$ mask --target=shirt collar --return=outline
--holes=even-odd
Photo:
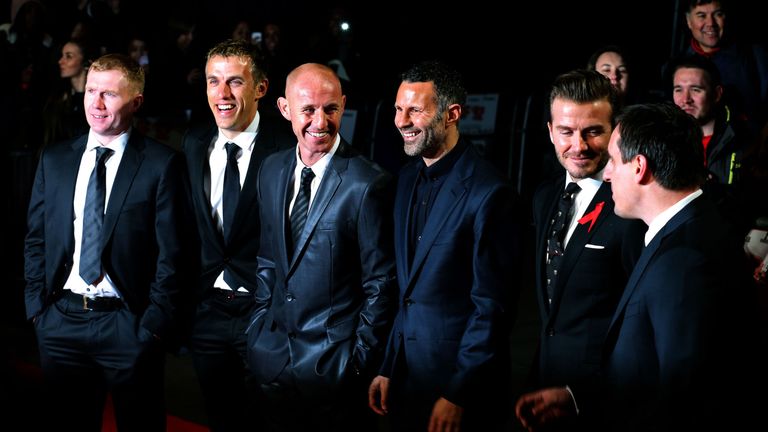
[[[103,145],[98,139],[95,133],[91,130],[89,132],[86,147],[86,152],[102,146],[106,147],[114,151],[116,155],[123,153],[133,128],[130,128],[114,139],[107,145]]]
[[[645,245],[647,246],[659,231],[678,213],[686,206],[695,199],[704,193],[700,188],[698,190],[688,195],[656,216],[651,222],[645,235]]]
[[[329,152],[328,152],[310,167],[315,175],[317,177],[321,177],[329,164],[331,159],[337,150],[340,144],[340,135],[337,133],[334,144]],[[300,172],[306,165],[301,160],[299,153],[299,146],[297,145],[295,150],[296,160],[296,167],[295,174]]]
[[[234,139],[230,139],[225,136],[220,127],[218,130],[218,135],[214,147],[219,150],[224,149],[225,144],[229,142],[233,142],[241,148],[244,149],[251,149],[254,143],[257,134],[260,121],[260,116],[258,110],[253,119],[246,129],[237,135]]]
[[[430,166],[425,165],[422,158],[422,174],[431,180],[439,178],[447,174],[453,167],[461,155],[468,146],[468,145],[464,140],[460,139],[454,148]]]

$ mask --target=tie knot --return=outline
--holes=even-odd
[[[564,196],[563,194],[563,199],[571,199],[574,193],[577,193],[581,189],[576,182],[571,182],[566,186]]]
[[[96,163],[99,164],[104,163],[107,157],[113,153],[113,150],[103,146],[98,146],[100,147],[96,147]]]
[[[302,186],[308,186],[311,182],[315,175],[312,169],[308,167],[306,167],[302,169],[301,182]]]
[[[236,161],[237,159],[238,152],[239,148],[235,143],[231,142],[227,142],[225,145],[225,148],[227,152],[227,156],[228,160],[232,161]]]

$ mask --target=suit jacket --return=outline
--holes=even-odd
[[[640,221],[625,220],[615,215],[610,183],[604,182],[588,206],[585,215],[593,211],[599,202],[604,204],[594,224],[578,224],[567,245],[553,291],[552,303],[548,305],[546,289],[546,250],[551,221],[556,211],[559,197],[563,192],[564,173],[542,184],[533,198],[533,214],[536,233],[536,246],[535,263],[537,296],[542,324],[533,376],[538,387],[574,385],[594,378],[600,371],[602,346],[609,323],[627,280],[641,249],[646,226]]]
[[[184,204],[183,159],[176,151],[154,140],[142,137],[135,129],[130,135],[111,190],[102,228],[102,265],[132,312],[141,318],[140,325],[162,338],[169,331],[176,311],[180,289],[177,275],[181,257],[181,215]],[[79,164],[87,143],[87,134],[78,138],[47,147],[42,154],[37,169],[31,196],[28,215],[28,232],[25,242],[26,313],[28,318],[34,317],[58,298],[73,265],[72,259],[75,246],[73,230],[74,211],[73,200]]]
[[[273,116],[262,114],[248,169],[244,179],[228,241],[226,243],[212,216],[210,198],[209,147],[218,134],[217,126],[213,124],[190,130],[185,136],[182,144],[190,177],[191,199],[198,233],[201,244],[200,251],[200,276],[198,280],[198,296],[204,296],[207,290],[211,289],[215,280],[226,267],[240,285],[251,292],[255,292],[257,260],[260,233],[259,210],[259,202],[257,198],[257,173],[262,162],[268,155],[285,147],[294,140],[289,127],[280,127],[288,123]]]
[[[520,287],[514,280],[519,240],[513,198],[513,192],[507,181],[467,143],[452,169],[447,175],[430,212],[420,240],[409,261],[410,214],[416,180],[421,162],[417,160],[405,165],[400,173],[394,210],[395,218],[395,245],[399,291],[398,302],[400,306],[388,344],[381,374],[390,378],[393,386],[402,386],[407,379],[425,396],[421,399],[430,407],[441,396],[463,407],[467,414],[489,401],[492,395],[505,394],[509,387],[508,332],[515,313],[513,304]],[[458,145],[453,151],[462,151]]]
[[[747,273],[742,265],[743,254],[737,237],[730,234],[727,223],[719,216],[715,207],[704,195],[682,208],[656,235],[642,253],[630,278],[610,324],[605,346],[607,393],[603,394],[610,407],[601,411],[612,414],[609,425],[616,430],[700,430],[713,427],[740,431],[739,423],[764,407],[750,409],[750,399],[733,396],[744,393],[743,386],[748,382],[759,386],[754,361],[758,357],[749,352],[757,340],[753,335],[754,301],[745,279]]]
[[[357,153],[343,139],[329,164],[310,207],[304,230],[293,254],[289,256],[286,239],[289,232],[287,206],[291,199],[293,171],[296,165],[296,148],[273,154],[265,160],[259,173],[258,195],[262,225],[256,311],[249,331],[249,365],[258,382],[270,384],[289,362],[304,394],[327,395],[342,383],[344,377],[353,371],[369,375],[378,365],[393,313],[394,269],[391,220],[391,176]]]

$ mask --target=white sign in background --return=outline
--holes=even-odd
[[[490,93],[488,94],[471,94],[467,95],[467,99],[459,126],[461,133],[469,135],[478,135],[493,134],[495,131],[495,126],[499,97],[499,93]]]

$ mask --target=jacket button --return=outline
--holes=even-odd
[[[296,338],[296,334],[293,332],[289,332],[288,335],[289,339],[293,339],[292,340]]]
[[[404,305],[406,306],[410,306],[414,304],[416,302],[409,298],[405,298],[404,301]]]
[[[286,297],[286,301],[288,302],[292,302],[295,298],[292,294],[287,294]]]
[[[554,329],[550,328],[547,332],[547,336],[554,336],[555,334],[555,333]]]

